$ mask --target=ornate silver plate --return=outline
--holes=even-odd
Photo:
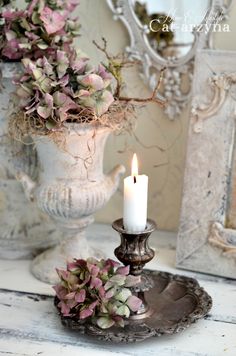
[[[201,288],[195,279],[183,276],[170,274],[171,273],[146,270],[143,272],[154,280],[154,287],[145,293],[146,300],[152,311],[147,317],[137,320],[128,319],[124,328],[118,327],[114,327],[104,330],[100,328],[88,321],[79,321],[69,317],[63,317],[61,314],[61,320],[63,325],[71,329],[76,330],[80,333],[89,335],[105,341],[118,342],[132,342],[141,341],[154,336],[160,336],[164,334],[174,334],[184,330],[199,319],[203,318],[209,311],[212,306],[212,299],[203,288]]]

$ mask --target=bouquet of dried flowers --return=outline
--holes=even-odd
[[[78,119],[85,116],[85,111],[100,116],[106,112],[114,99],[111,90],[111,76],[101,64],[96,70],[89,65],[88,58],[75,51],[67,52],[59,50],[49,60],[46,57],[40,58],[35,61],[25,58],[22,61],[24,67],[23,74],[16,82],[18,86],[16,94],[19,100],[19,105],[21,109],[29,119],[29,124],[39,128],[43,131],[58,128],[66,121],[71,120],[75,117]]]
[[[71,12],[75,9],[78,4],[78,0],[69,0],[65,1],[61,0],[25,0],[28,4],[24,10],[19,10],[12,5],[4,7],[6,5],[10,5],[11,1],[1,0],[3,7],[0,13],[0,58],[6,61],[15,61],[25,57],[36,59],[45,56],[50,56],[59,48],[67,50],[74,37],[78,35],[79,25],[78,20],[71,17]]]
[[[61,314],[65,317],[70,317],[81,322],[88,318],[102,329],[108,328],[114,325],[118,325],[122,327],[125,325],[125,318],[129,317],[131,312],[137,311],[140,307],[142,302],[138,297],[134,296],[129,288],[136,285],[140,281],[140,277],[129,275],[129,266],[125,267],[110,259],[100,261],[93,258],[85,260],[75,260],[67,265],[67,270],[56,270],[61,280],[57,285],[53,287],[56,292],[56,304]]]
[[[71,46],[67,51],[57,50],[47,58],[45,57],[34,60],[27,58],[22,59],[23,67],[23,73],[15,82],[17,88],[16,93],[17,105],[18,111],[14,114],[10,124],[10,133],[15,137],[21,137],[25,135],[32,134],[46,135],[54,133],[63,129],[66,122],[86,123],[96,123],[113,128],[119,129],[123,129],[127,127],[134,116],[135,104],[141,105],[150,102],[156,102],[160,105],[165,104],[157,96],[160,80],[151,97],[146,99],[122,96],[122,90],[124,85],[121,73],[123,68],[131,63],[123,58],[111,57],[106,50],[106,43],[104,39],[104,47],[96,46],[104,52],[107,59],[107,63],[101,63],[96,69],[89,64],[89,58],[80,52],[74,50]]]

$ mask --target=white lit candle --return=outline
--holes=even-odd
[[[148,185],[148,176],[138,174],[138,165],[137,156],[138,155],[134,154],[132,164],[131,176],[126,177],[124,180],[124,196],[123,217],[123,221],[124,227],[127,231],[132,232],[140,232],[145,230],[147,221],[147,207]]]

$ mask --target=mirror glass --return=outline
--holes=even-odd
[[[184,56],[192,47],[194,40],[194,36],[192,33],[193,28],[201,24],[210,6],[210,0],[199,0],[195,1],[183,0],[131,0],[132,6],[136,17],[147,30],[147,37],[151,47],[163,57],[174,57],[178,58]]]

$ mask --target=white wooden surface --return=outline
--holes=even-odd
[[[126,345],[118,345],[103,343],[71,331],[65,329],[61,324],[53,305],[53,291],[51,287],[37,280],[29,274],[29,261],[6,261],[0,260],[0,355],[32,356],[41,355],[51,356],[56,355],[67,356],[88,355],[100,356],[113,355],[162,356],[171,355],[189,356],[204,355],[219,356],[224,355],[236,356],[236,281],[212,276],[177,270],[174,268],[175,260],[175,236],[170,233],[156,232],[151,239],[151,244],[156,250],[156,257],[147,267],[196,277],[202,286],[209,292],[213,299],[213,308],[208,316],[180,334],[150,339],[142,343]],[[102,247],[103,251],[112,258],[114,248],[119,244],[119,237],[110,226],[100,225],[94,225],[89,229],[90,241],[96,246]]]

